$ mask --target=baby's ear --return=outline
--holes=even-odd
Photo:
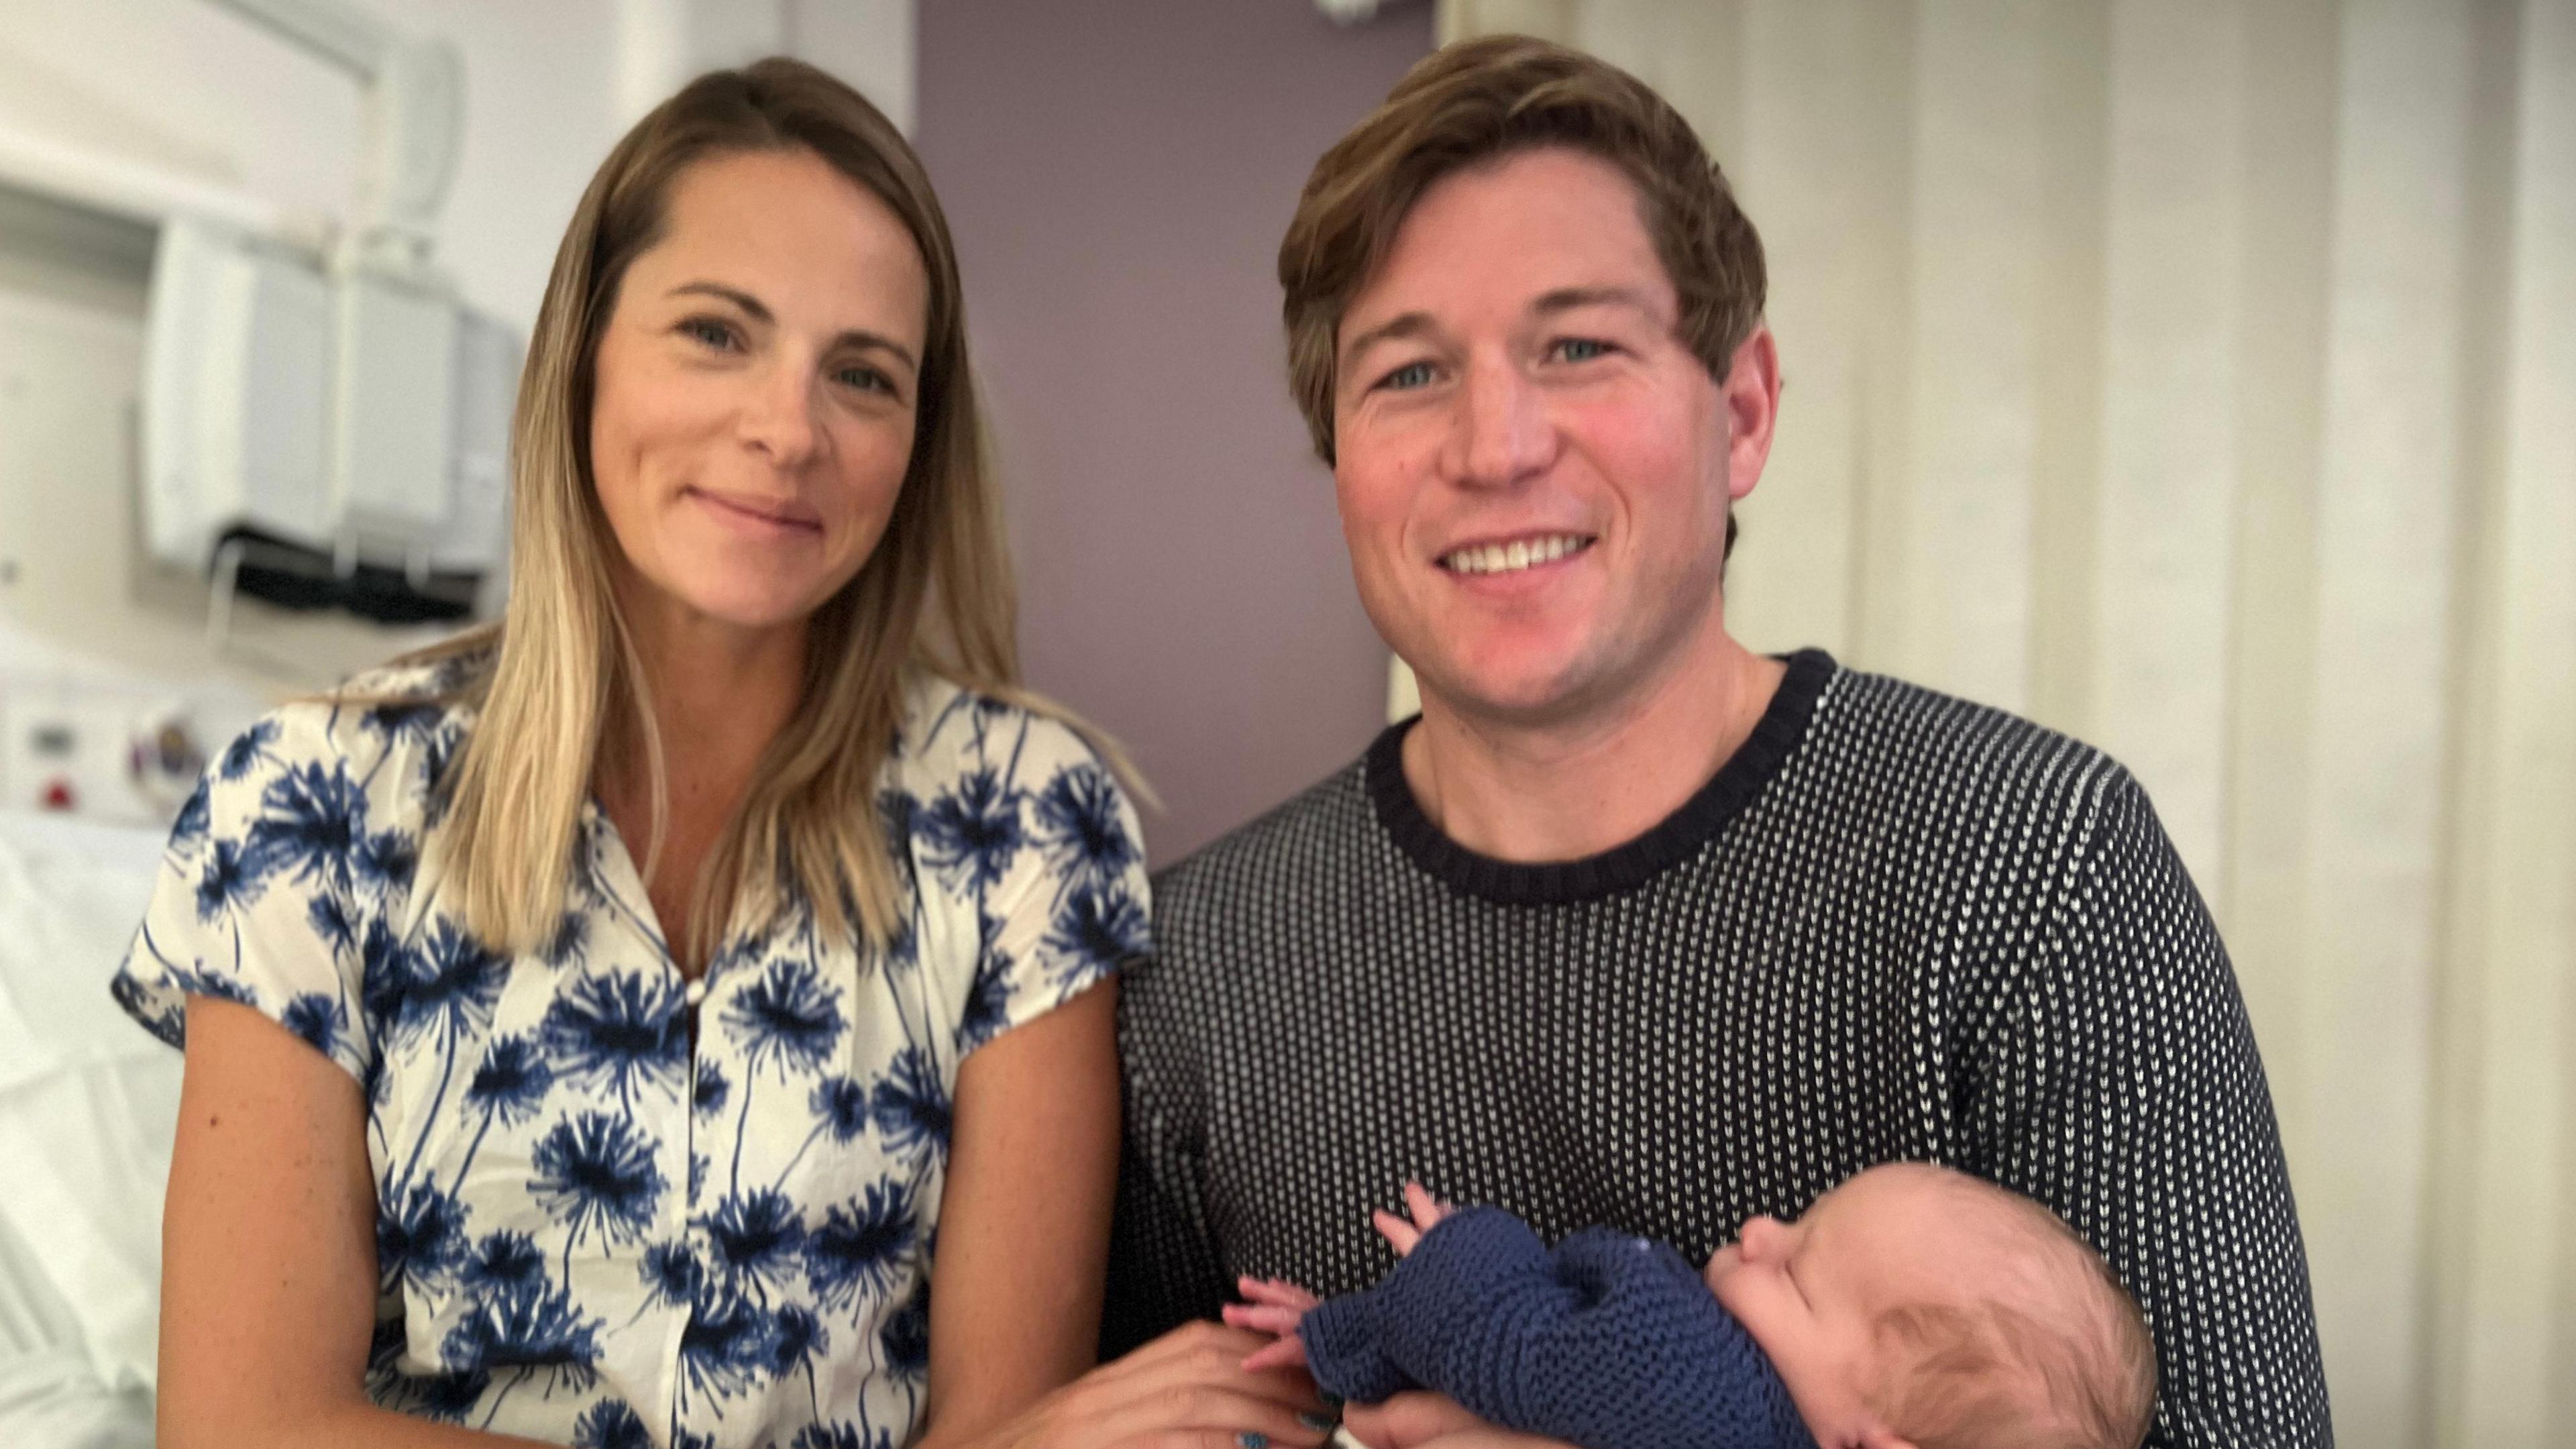
[[[1881,1424],[1872,1424],[1861,1432],[1855,1449],[1917,1449],[1912,1441],[1901,1436]]]

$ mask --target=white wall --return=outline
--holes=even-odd
[[[202,657],[204,585],[146,567],[133,548],[133,421],[150,233],[50,212],[0,184],[0,621],[14,626],[19,655],[35,641],[165,677],[196,672],[309,688],[406,642],[348,620],[286,618],[254,607],[246,615],[248,653],[221,666]],[[593,170],[628,124],[693,73],[779,51],[798,52],[853,81],[908,129],[912,118],[913,0],[352,0],[401,28],[445,34],[463,52],[464,131],[436,249],[468,302],[528,332],[563,229]],[[362,119],[356,81],[211,0],[0,0],[0,142],[142,170],[235,195],[300,236],[325,235],[353,203]]]
[[[464,51],[466,88],[464,143],[437,242],[468,300],[525,330],[532,323],[552,253],[583,185],[622,129],[694,72],[785,50],[802,55],[851,81],[908,130],[913,119],[913,0],[353,0],[401,27],[447,34]],[[361,112],[353,81],[209,0],[0,0],[0,126],[240,188],[298,218],[341,216],[353,194]]]

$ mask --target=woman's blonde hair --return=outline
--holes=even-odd
[[[979,693],[1047,709],[1016,688],[1015,597],[968,357],[958,267],[946,223],[920,159],[886,117],[849,87],[805,63],[777,58],[696,79],[638,123],[611,152],[582,197],[557,255],[532,338],[515,411],[512,584],[503,620],[431,652],[481,662],[456,693],[480,715],[448,777],[446,815],[430,846],[451,907],[479,938],[515,953],[539,949],[558,930],[588,794],[604,745],[640,749],[654,823],[645,872],[660,854],[669,780],[642,659],[610,591],[612,536],[593,487],[589,443],[597,349],[630,263],[660,239],[674,182],[692,164],[727,153],[808,150],[882,200],[912,232],[930,284],[912,457],[884,535],[855,578],[811,617],[803,701],[772,743],[694,889],[690,938],[670,946],[702,961],[722,938],[726,905],[764,922],[796,891],[829,934],[883,943],[901,922],[900,885],[875,799],[914,668],[931,670]]]

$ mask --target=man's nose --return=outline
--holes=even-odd
[[[1552,430],[1537,389],[1517,368],[1497,359],[1470,362],[1460,394],[1454,436],[1453,476],[1466,485],[1491,488],[1509,486],[1546,467],[1552,446]]]

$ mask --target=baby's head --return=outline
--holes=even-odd
[[[1708,1286],[1754,1337],[1778,1371],[1822,1449],[1944,1449],[1952,1444],[2044,1449],[2136,1449],[2149,1427],[2157,1385],[2153,1347],[2137,1308],[2095,1253],[2044,1206],[1963,1174],[1921,1164],[1893,1164],[1866,1171],[1825,1195],[1792,1225],[1757,1217],[1706,1265]]]

